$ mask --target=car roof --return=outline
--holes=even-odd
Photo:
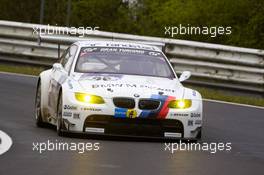
[[[75,44],[81,47],[115,47],[126,48],[135,49],[155,51],[161,51],[160,49],[153,44],[154,45],[146,44],[140,44],[144,42],[131,42],[111,41],[93,40],[88,40],[86,41],[78,41],[73,44]]]

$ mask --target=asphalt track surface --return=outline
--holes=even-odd
[[[165,146],[163,142],[159,141],[143,140],[121,140],[116,138],[106,139],[102,138],[94,139],[74,137],[75,138],[67,137],[59,138],[53,128],[36,128],[33,115],[34,98],[36,85],[36,78],[31,77],[0,74],[0,129],[8,134],[13,140],[13,144],[10,150],[4,154],[0,156],[0,174],[17,175],[29,175],[33,174],[44,175],[50,174],[63,175],[77,175],[81,174],[90,175],[112,174],[115,175],[134,174],[195,175],[218,175],[229,174],[234,175],[263,174],[264,170],[264,110],[255,108],[210,102],[204,102],[204,119],[203,138],[202,142],[232,142],[232,151],[219,151],[214,154],[205,151],[177,151],[172,154],[165,150]],[[58,141],[79,143],[77,142],[100,142],[100,147],[99,151],[91,151],[80,154],[75,151],[47,151],[41,154],[37,151],[33,151],[33,142],[46,142],[49,140],[54,142]]]

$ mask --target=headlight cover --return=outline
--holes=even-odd
[[[190,108],[192,105],[192,101],[189,99],[176,99],[178,100],[173,100],[169,102],[168,106],[169,108],[178,109],[183,109]]]
[[[105,103],[102,97],[95,95],[88,94],[84,93],[75,92],[75,96],[76,100],[77,100],[81,102],[92,104],[103,104]]]

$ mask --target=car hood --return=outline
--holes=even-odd
[[[133,97],[148,98],[154,95],[162,95],[173,96],[180,99],[183,95],[184,89],[177,79],[161,78],[157,77],[143,76],[131,75],[109,74],[94,74],[88,73],[90,74],[83,74],[77,78],[80,85],[85,92],[93,94],[99,95],[105,98],[120,97]]]

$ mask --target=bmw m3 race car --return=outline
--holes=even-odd
[[[159,48],[154,46],[135,43],[110,41],[78,41],[71,45],[64,53],[61,57],[59,63],[55,63],[51,69],[44,71],[39,75],[35,103],[35,117],[37,126],[41,126],[45,123],[56,125],[58,136],[66,132],[121,136],[186,139],[195,140],[201,138],[202,122],[202,99],[200,93],[194,90],[185,87],[180,83],[189,78],[191,73],[185,70],[178,79],[173,68],[167,58]]]

